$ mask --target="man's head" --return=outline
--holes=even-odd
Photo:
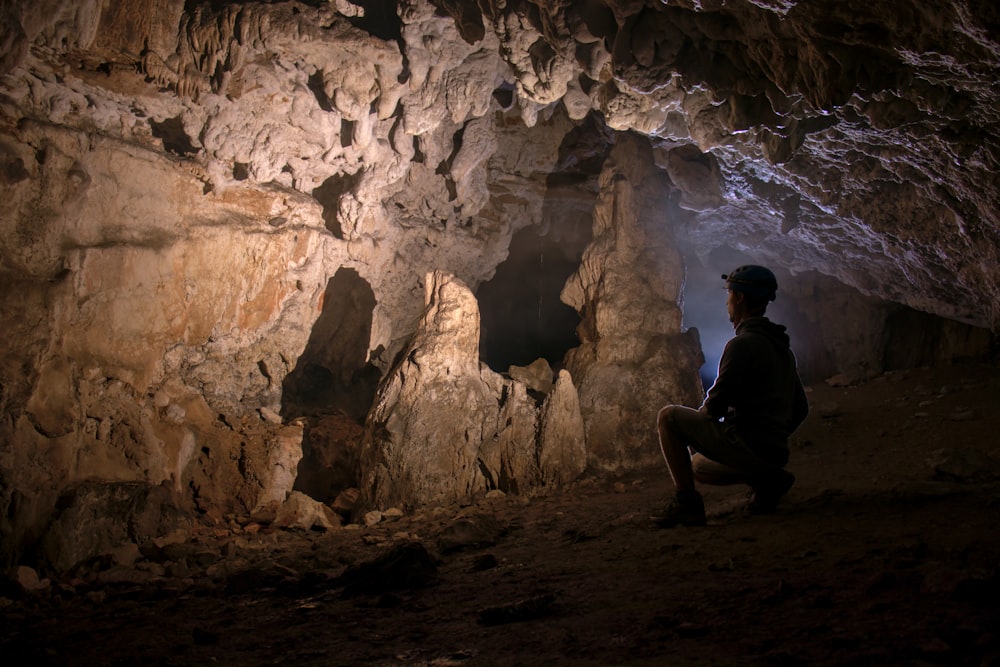
[[[726,282],[725,286],[729,291],[727,305],[730,321],[736,324],[746,317],[763,315],[769,302],[774,301],[776,297],[777,283],[774,274],[767,268],[757,265],[745,265],[737,268],[729,274],[721,276]]]

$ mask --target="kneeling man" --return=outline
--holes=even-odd
[[[794,482],[794,476],[784,469],[789,457],[788,438],[807,416],[808,406],[784,326],[773,323],[765,315],[767,305],[776,298],[777,282],[772,272],[763,266],[746,265],[723,277],[728,292],[727,309],[736,334],[726,345],[720,361],[718,376],[699,410],[673,404],[662,408],[658,415],[659,442],[675,486],[675,497],[652,520],[661,527],[706,525],[706,516],[702,498],[694,482],[713,485],[748,484],[750,488],[746,510],[753,513],[773,512],[779,499],[787,493]]]

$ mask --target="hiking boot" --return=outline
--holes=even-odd
[[[704,526],[707,522],[703,500],[700,494],[696,490],[688,493],[678,494],[667,504],[661,512],[655,513],[650,517],[655,526],[662,528],[670,528],[678,526]]]
[[[750,514],[767,514],[775,512],[778,502],[791,488],[795,481],[795,477],[788,471],[783,469],[762,475],[751,483],[751,489],[747,496],[747,501],[745,507],[746,512]]]

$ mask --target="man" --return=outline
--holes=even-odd
[[[784,469],[789,457],[788,438],[807,416],[808,406],[784,326],[773,323],[764,316],[768,304],[776,298],[777,282],[772,272],[763,266],[745,265],[722,277],[728,290],[727,309],[736,334],[724,347],[716,381],[708,391],[700,410],[670,404],[659,411],[657,424],[660,445],[675,486],[675,498],[652,520],[661,527],[706,525],[706,516],[702,497],[695,487],[695,481],[711,485],[747,484],[751,487],[746,509],[753,514],[775,511],[778,500],[788,492],[795,477]]]

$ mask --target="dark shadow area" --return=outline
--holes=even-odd
[[[492,280],[480,286],[477,296],[481,312],[482,330],[480,348],[481,358],[495,371],[504,372],[512,365],[527,365],[539,358],[544,358],[555,368],[560,366],[567,351],[580,344],[575,332],[580,319],[576,311],[560,301],[559,296],[566,281],[578,266],[583,250],[590,239],[590,219],[581,219],[564,225],[553,224],[544,235],[535,227],[522,229],[512,237],[508,259],[499,266]]]
[[[321,109],[326,112],[333,112],[333,105],[325,91],[325,86],[322,71],[316,71],[308,78],[307,86],[314,95]]]
[[[380,376],[378,369],[366,361],[372,323],[372,312],[376,302],[371,286],[354,270],[342,268],[329,280],[322,302],[322,312],[315,322],[305,349],[294,369],[284,380],[282,415],[286,419],[306,417],[302,444],[303,456],[299,463],[294,488],[322,502],[332,502],[340,492],[355,485],[353,463],[355,450],[362,437],[362,423],[373,401]]]
[[[567,352],[581,343],[576,331],[581,322],[580,314],[559,299],[567,279],[578,269],[585,249],[592,240],[593,208],[599,187],[597,181],[613,139],[613,134],[596,115],[591,114],[577,124],[564,138],[560,146],[558,160],[547,178],[541,225],[521,229],[512,238],[507,259],[498,266],[493,279],[481,285],[477,293],[481,314],[481,331],[480,353],[482,360],[497,372],[506,372],[511,365],[527,365],[542,357],[555,369],[561,368]]]
[[[186,134],[180,115],[160,122],[149,120],[152,135],[161,140],[164,148],[167,152],[183,157],[197,154],[199,149],[192,144],[190,137]]]
[[[344,239],[343,231],[337,218],[340,198],[346,193],[356,187],[360,179],[360,175],[343,175],[337,174],[330,177],[319,186],[313,190],[312,195],[323,208],[322,215],[326,228],[338,239]]]
[[[364,16],[348,19],[352,25],[363,30],[376,37],[388,41],[402,42],[401,34],[402,24],[396,12],[397,3],[393,0],[350,0],[351,4],[362,7],[364,11]]]
[[[345,414],[359,421],[365,416],[371,404],[379,377],[379,370],[366,361],[372,323],[372,312],[376,302],[370,286],[355,270],[341,268],[329,282],[323,298],[322,312],[315,322],[307,345],[295,368],[284,380],[282,416],[289,418],[335,414]]]
[[[883,369],[887,371],[940,365],[966,361],[979,361],[996,357],[996,339],[989,330],[942,318],[904,306],[900,306],[886,317]]]
[[[468,0],[464,1],[446,0],[431,0],[431,4],[436,7],[436,16],[451,16],[455,21],[455,25],[464,41],[470,44],[476,44],[484,38],[485,34],[483,13],[478,2]]]

